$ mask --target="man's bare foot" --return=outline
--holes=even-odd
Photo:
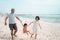
[[[14,34],[15,38],[16,37],[18,36]]]

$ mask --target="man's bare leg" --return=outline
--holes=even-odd
[[[17,37],[16,32],[17,34],[17,30],[14,31],[14,36]]]
[[[13,30],[11,30],[11,35],[13,40]]]

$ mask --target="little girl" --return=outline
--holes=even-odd
[[[36,16],[35,19],[35,21],[31,22],[29,25],[33,23],[33,28],[32,26],[33,32],[31,36],[32,37],[35,33],[35,40],[37,36],[37,32],[38,28],[37,27],[39,26],[41,30],[41,27],[39,21],[40,20],[39,16]]]
[[[24,23],[24,26],[22,23],[23,27],[23,33],[26,33],[28,36],[28,33],[31,34],[27,29],[27,25],[28,27],[27,23]]]

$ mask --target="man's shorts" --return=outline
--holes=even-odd
[[[12,29],[17,30],[17,28],[16,24],[9,24],[9,26],[10,30],[14,30]]]

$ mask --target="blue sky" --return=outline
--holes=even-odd
[[[0,0],[0,13],[10,13],[10,9],[13,8],[15,8],[15,13],[18,14],[23,14],[21,13],[26,14],[60,14],[60,0]]]

